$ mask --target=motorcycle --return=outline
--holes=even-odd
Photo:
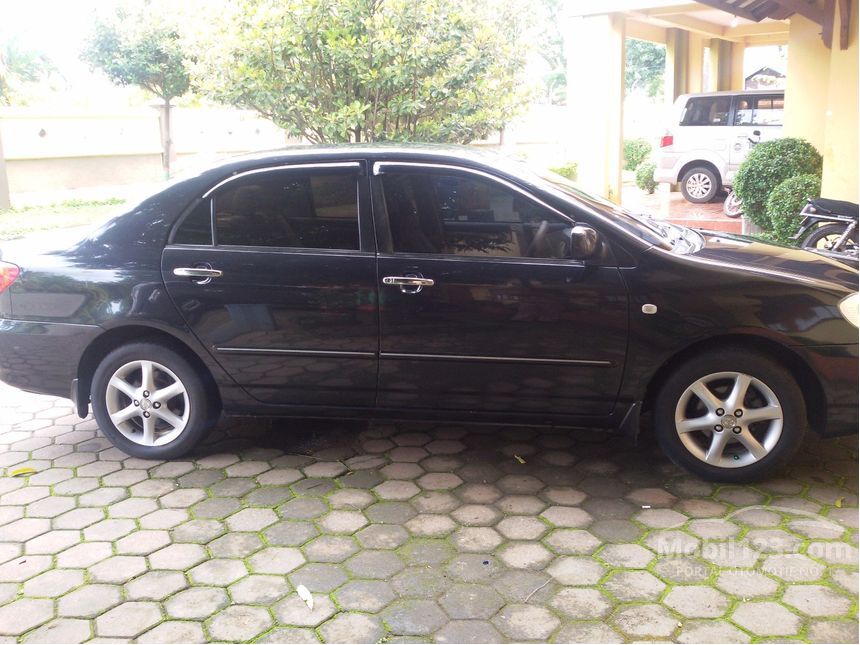
[[[856,267],[858,263],[858,212],[860,208],[857,203],[830,199],[809,199],[801,211],[802,219],[797,232],[792,239],[801,241],[802,247],[839,260]]]

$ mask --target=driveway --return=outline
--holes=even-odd
[[[511,428],[357,424],[311,421],[225,421],[193,459],[161,463],[129,458],[101,437],[93,420],[74,417],[68,401],[23,393],[0,385],[0,570],[0,639],[4,642],[203,642],[207,640],[274,642],[395,642],[600,641],[746,642],[764,640],[857,643],[858,437],[823,442],[812,437],[784,477],[752,486],[718,486],[691,478],[665,460],[647,439],[636,449],[628,439],[587,432]],[[312,611],[295,593],[298,584],[313,592]]]

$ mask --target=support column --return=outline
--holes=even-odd
[[[689,33],[681,29],[672,28],[667,30],[666,57],[666,67],[664,77],[664,87],[666,103],[672,103],[680,95],[689,92],[688,86],[689,52]]]
[[[6,168],[6,163],[2,143],[2,132],[0,132],[0,210],[7,209],[11,207],[10,193]]]
[[[625,18],[618,14],[570,18],[565,40],[567,52],[567,103],[571,119],[571,148],[578,165],[579,183],[586,189],[619,203],[621,198],[622,142],[623,108],[625,85]]]
[[[707,91],[722,91],[743,89],[742,68],[744,45],[716,38],[712,38],[709,45],[710,54],[711,86]],[[735,54],[736,48],[741,51],[740,57]],[[739,60],[739,71],[735,69]]]

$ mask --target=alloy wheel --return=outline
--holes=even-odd
[[[712,186],[712,182],[709,176],[704,173],[699,172],[691,174],[687,179],[686,184],[687,193],[692,197],[699,199],[706,197],[711,192]]]
[[[698,459],[712,466],[723,468],[735,468],[747,466],[766,457],[777,445],[783,430],[783,410],[774,392],[761,380],[742,372],[718,372],[700,378],[684,390],[675,408],[675,428],[684,447]]]
[[[161,446],[174,440],[186,429],[191,409],[190,401],[186,388],[174,372],[159,363],[148,360],[135,360],[122,365],[109,379],[105,398],[107,411],[112,422],[119,432],[129,440],[144,446]]]

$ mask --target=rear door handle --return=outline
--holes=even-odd
[[[197,267],[182,267],[174,268],[173,274],[178,277],[183,277],[194,278],[193,282],[200,284],[207,284],[214,278],[218,278],[223,275],[222,271],[205,266],[199,266]]]
[[[415,275],[407,275],[405,276],[387,276],[382,279],[383,284],[388,285],[399,286],[402,293],[413,294],[420,293],[424,286],[429,287],[435,285],[435,280]]]

